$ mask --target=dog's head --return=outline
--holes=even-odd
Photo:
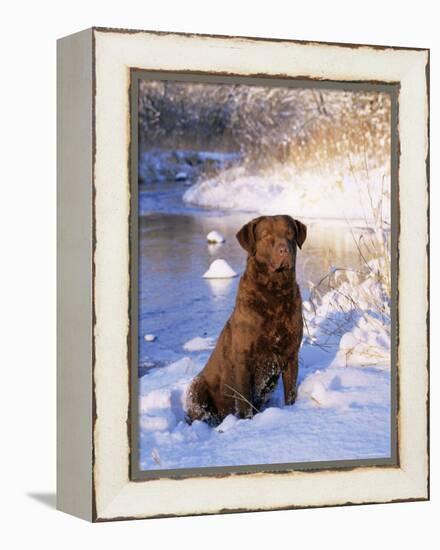
[[[267,266],[269,272],[273,273],[293,268],[295,264],[296,254],[296,247],[301,248],[306,238],[307,229],[304,224],[287,215],[278,215],[276,216],[262,216],[254,219],[242,227],[236,236],[240,244],[251,256],[255,256],[257,261]]]

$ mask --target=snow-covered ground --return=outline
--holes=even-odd
[[[253,175],[243,166],[232,167],[209,179],[202,179],[185,191],[183,198],[185,202],[205,207],[240,210],[265,214],[277,214],[281,212],[306,220],[329,220],[340,221],[351,220],[368,226],[374,219],[380,218],[389,222],[390,214],[389,172],[384,168],[369,170],[363,169],[351,170],[349,166],[337,171],[326,170],[319,172],[296,171],[292,166],[278,166],[271,171]]]
[[[281,381],[266,408],[251,419],[239,419],[230,415],[215,429],[198,420],[189,426],[185,421],[185,402],[187,389],[193,377],[203,368],[207,355],[199,351],[212,348],[213,338],[196,337],[183,346],[182,358],[165,367],[154,369],[140,379],[140,469],[162,469],[358,459],[390,457],[390,315],[377,263],[371,262],[369,275],[360,282],[354,272],[333,272],[331,289],[318,299],[312,291],[311,300],[303,303],[306,326],[305,337],[301,351],[298,398],[294,406],[284,406]]]

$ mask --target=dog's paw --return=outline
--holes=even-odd
[[[295,403],[297,396],[297,389],[295,388],[289,392],[285,399],[285,405],[288,406],[292,405]]]

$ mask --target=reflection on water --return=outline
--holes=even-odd
[[[183,344],[196,336],[211,336],[216,338],[233,309],[239,278],[218,280],[201,278],[213,260],[219,258],[225,259],[235,271],[241,274],[245,266],[246,255],[234,236],[242,225],[253,218],[256,214],[241,212],[218,212],[196,208],[189,208],[182,203],[181,197],[184,189],[181,183],[161,184],[156,191],[153,186],[140,187],[139,202],[139,363],[143,375],[146,366],[159,365],[181,358]],[[308,236],[302,250],[298,253],[297,276],[304,298],[308,293],[308,282],[318,282],[331,267],[348,267],[359,268],[361,264],[354,240],[349,228],[342,226],[328,226],[316,222],[308,225]],[[208,245],[206,238],[207,233],[214,229],[219,231],[227,238],[224,244]],[[144,341],[143,336],[148,333],[154,333],[158,339],[152,344]]]
[[[232,279],[207,279],[208,284],[211,290],[214,297],[223,297],[229,295],[231,290]]]

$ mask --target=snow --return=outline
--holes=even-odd
[[[314,342],[321,342],[327,350],[336,351],[330,365],[336,367],[344,367],[348,365],[365,366],[374,366],[378,368],[389,368],[391,348],[391,323],[390,300],[383,280],[387,271],[384,260],[368,262],[366,269],[368,274],[359,281],[359,274],[354,270],[334,270],[328,284],[334,287],[319,299],[304,303],[303,312],[306,325],[305,339]]]
[[[187,173],[182,171],[181,171],[176,174],[175,179],[177,181],[183,181],[187,179],[188,177]]]
[[[191,378],[204,366],[186,358],[164,369],[160,381],[151,373],[141,378],[140,469],[158,468],[151,452],[156,449],[161,458],[161,468],[180,468],[330,460],[339,460],[386,457],[390,455],[389,440],[389,377],[386,372],[370,368],[360,369],[356,367],[331,367],[307,376],[300,386],[296,404],[288,407],[270,406],[250,419],[239,419],[230,414],[217,428],[211,428],[207,424],[197,421],[190,425],[185,422],[184,407],[186,394]],[[281,383],[275,393],[273,400],[275,405],[282,405]],[[150,390],[152,382],[156,387],[155,393]],[[175,372],[176,365],[180,367],[180,373]]]
[[[209,244],[210,243],[224,243],[225,241],[225,237],[219,232],[215,230],[209,232],[206,238]]]
[[[153,334],[145,334],[144,336],[144,340],[147,342],[154,342],[156,340],[156,336]]]
[[[214,279],[233,278],[238,275],[225,260],[221,259],[215,259],[211,264],[208,270],[204,273],[203,278],[210,279]]]
[[[215,343],[213,338],[209,337],[195,337],[187,342],[183,345],[183,349],[190,352],[208,350],[213,349]]]
[[[281,380],[267,407],[250,419],[239,419],[229,414],[216,429],[198,421],[190,425],[185,422],[186,393],[192,379],[204,366],[208,354],[201,352],[214,344],[214,337],[195,337],[184,344],[184,350],[193,352],[164,367],[153,369],[141,378],[139,386],[140,434],[140,469],[161,469],[342,460],[390,457],[390,328],[389,305],[384,294],[384,284],[377,276],[380,265],[370,261],[368,275],[361,277],[358,273],[334,270],[332,283],[321,296],[312,288],[309,300],[304,302],[305,336],[301,350],[298,395],[296,403],[291,406],[284,406]]]
[[[297,171],[290,164],[264,173],[252,174],[243,166],[234,167],[208,179],[202,179],[187,189],[183,196],[185,203],[206,207],[239,210],[267,214],[285,213],[304,220],[352,220],[368,226],[378,217],[389,222],[390,216],[390,178],[386,167],[367,171],[355,171],[341,167],[341,171],[329,171],[317,172]]]

